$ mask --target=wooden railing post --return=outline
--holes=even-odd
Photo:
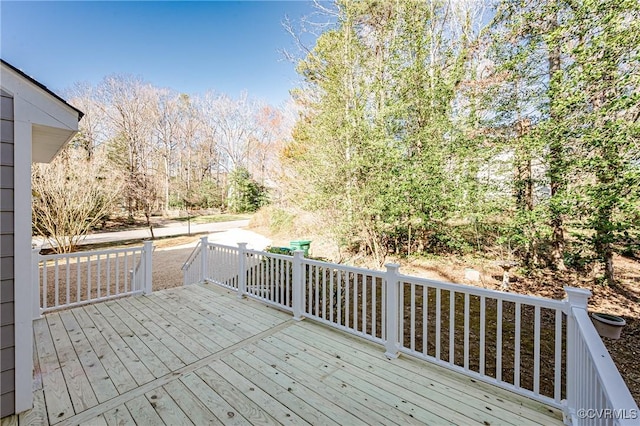
[[[385,264],[387,270],[385,279],[386,283],[386,331],[385,356],[390,359],[398,357],[399,345],[399,316],[401,313],[399,309],[399,264]]]
[[[142,288],[144,294],[152,294],[152,274],[153,270],[152,265],[153,243],[152,241],[144,241],[143,247],[144,265],[144,279],[143,290]]]
[[[200,283],[204,283],[208,277],[207,264],[208,266],[208,255],[207,257],[209,247],[208,246],[208,238],[209,237],[205,236],[200,238]]]
[[[32,312],[34,320],[38,319],[42,317],[41,310],[41,304],[40,273],[39,269],[40,257],[40,248],[33,248],[31,257],[32,263],[32,306],[33,312]]]
[[[583,384],[579,383],[581,376],[578,370],[580,366],[577,365],[576,353],[577,343],[577,326],[575,320],[573,309],[581,309],[586,311],[588,299],[592,294],[589,290],[565,286],[564,289],[567,295],[566,301],[567,305],[566,314],[567,314],[566,363],[566,388],[566,398],[564,410],[565,422],[575,420],[578,401],[577,396],[580,389]]]
[[[304,285],[303,281],[304,273],[302,260],[304,256],[304,251],[300,250],[296,250],[293,252],[292,273],[292,297],[293,319],[299,321],[303,319],[303,315],[302,315],[304,303]]]
[[[238,280],[238,289],[237,298],[243,298],[246,293],[247,278],[246,261],[246,257],[247,243],[238,243],[239,251],[238,267],[239,271]]]

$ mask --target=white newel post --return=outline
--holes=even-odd
[[[205,236],[200,238],[200,283],[204,283],[208,277],[207,265],[208,263],[208,238],[209,237]]]
[[[246,293],[247,276],[246,265],[246,257],[247,243],[238,243],[239,251],[239,266],[238,285],[238,289],[237,298],[243,298]]]
[[[398,301],[399,295],[399,264],[385,264],[387,270],[385,279],[386,283],[386,330],[385,357],[392,359],[398,357],[399,345],[398,339],[399,317]]]
[[[40,249],[35,247],[32,251],[32,300],[33,312],[32,310],[34,320],[38,319],[42,317],[41,310],[41,298],[39,265],[40,259]]]
[[[564,289],[567,295],[566,304],[567,302],[567,366],[567,378],[566,387],[567,385],[566,399],[564,412],[566,424],[572,424],[576,418],[577,402],[577,395],[583,385],[579,383],[581,378],[578,369],[576,353],[576,336],[577,330],[573,310],[578,309],[587,310],[588,299],[592,294],[589,290],[565,286]]]
[[[152,294],[152,270],[153,272],[152,263],[153,245],[152,241],[144,241],[143,253],[144,257],[144,283],[143,294]]]
[[[301,250],[297,250],[293,252],[292,273],[292,297],[293,319],[299,321],[303,319],[302,313],[304,304],[304,293],[303,276],[304,276],[302,260],[304,256],[304,252]]]

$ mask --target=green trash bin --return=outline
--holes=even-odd
[[[292,250],[303,250],[304,252],[305,257],[308,257],[309,253],[310,245],[312,241],[308,240],[297,240],[293,241],[290,241],[290,246]]]

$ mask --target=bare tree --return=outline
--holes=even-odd
[[[83,237],[106,216],[111,212],[118,195],[118,183],[112,181],[116,175],[110,172],[104,156],[96,155],[89,157],[83,149],[70,147],[63,151],[51,164],[35,164],[32,168],[32,190],[34,195],[32,204],[34,229],[36,233],[46,238],[57,252],[72,252]]]
[[[152,164],[152,137],[154,106],[158,103],[156,90],[150,85],[138,78],[127,76],[109,76],[101,83],[98,90],[102,99],[102,111],[111,126],[114,143],[111,153],[112,159],[123,168],[126,176],[124,190],[129,218],[131,222],[138,204],[140,192],[137,187],[142,176],[149,176],[154,174]],[[144,206],[150,203],[142,202]]]
[[[154,130],[157,154],[160,158],[162,163],[164,175],[163,188],[163,201],[165,210],[169,208],[170,202],[170,183],[171,177],[175,172],[176,154],[180,141],[180,112],[180,100],[177,94],[169,90],[158,90],[158,101],[155,106],[154,111]]]
[[[239,167],[247,167],[253,140],[255,140],[257,105],[244,91],[238,99],[233,99],[225,95],[216,95],[208,92],[202,103],[203,114],[210,126],[217,129],[216,135],[221,156],[221,165],[229,172]]]
[[[244,93],[238,99],[210,93],[202,98],[155,87],[138,77],[126,75],[111,75],[97,85],[78,84],[66,94],[70,101],[87,113],[80,125],[80,132],[72,144],[72,148],[81,148],[90,162],[94,157],[109,164],[120,178],[116,189],[120,195],[114,208],[120,206],[126,210],[130,222],[134,223],[134,215],[143,214],[153,236],[151,216],[154,211],[169,208],[173,200],[181,200],[192,206],[224,207],[229,173],[237,168],[249,169],[264,184],[277,166],[278,145],[285,137],[281,110],[257,102]],[[112,184],[103,180],[104,185]]]
[[[108,127],[104,115],[100,113],[105,108],[100,102],[96,88],[86,83],[77,83],[69,92],[67,95],[70,103],[85,113],[84,117],[79,124],[79,131],[74,140],[75,144],[83,147],[86,151],[88,156],[92,157],[97,149],[107,138]]]

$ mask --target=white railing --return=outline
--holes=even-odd
[[[251,250],[246,250],[245,244],[240,244],[240,249],[246,255],[239,258],[245,262],[243,269],[246,270],[246,275],[240,284],[243,289],[239,294],[245,293],[252,297],[275,305],[288,311],[292,311],[292,302],[293,262],[292,257],[288,256]],[[239,264],[236,261],[234,265]]]
[[[241,255],[239,257],[240,249],[235,247],[218,246],[211,244],[203,244],[205,256],[201,257],[202,265],[200,268],[201,274],[201,281],[208,280],[215,283],[230,289],[237,290],[238,285]]]
[[[384,272],[328,263],[303,258],[302,262],[303,274],[303,316],[319,321],[375,342],[382,343],[386,340],[386,309],[385,276]]]
[[[399,304],[397,350],[447,367],[483,381],[488,382],[558,407],[562,404],[562,374],[564,370],[563,347],[564,336],[563,331],[565,302],[542,298],[495,291],[469,286],[397,275],[398,285],[394,286]]]
[[[201,239],[193,250],[190,254],[188,258],[184,263],[182,267],[183,275],[183,284],[185,285],[194,283],[202,281],[202,270],[201,272],[202,258],[201,253],[203,244]],[[206,245],[206,238],[205,243]]]
[[[587,301],[583,290],[566,287],[567,300],[559,301],[419,278],[400,274],[398,265],[388,264],[385,271],[377,271],[306,259],[300,250],[289,256],[246,249],[246,244],[232,247],[208,243],[205,236],[201,242],[208,254],[203,258],[198,279],[187,279],[190,270],[185,269],[185,283],[210,281],[237,291],[239,297],[248,296],[293,313],[294,319],[308,318],[383,345],[387,357],[394,358],[403,353],[438,364],[481,381],[490,383],[563,410],[567,424],[582,425],[610,424],[619,425],[636,424],[640,413],[620,375],[586,313]]]
[[[567,346],[574,349],[567,361],[567,400],[565,414],[565,423],[578,426],[587,425],[613,425],[628,426],[640,424],[640,411],[618,371],[610,355],[596,331],[586,310],[587,300],[591,293],[587,290],[565,288],[569,296],[568,301],[569,318],[567,326]]]
[[[34,249],[32,254],[33,274],[33,315],[36,320],[43,313],[133,294],[150,293],[152,289],[152,244],[149,240],[141,247],[94,251],[90,251],[61,254],[41,255],[38,249]]]

